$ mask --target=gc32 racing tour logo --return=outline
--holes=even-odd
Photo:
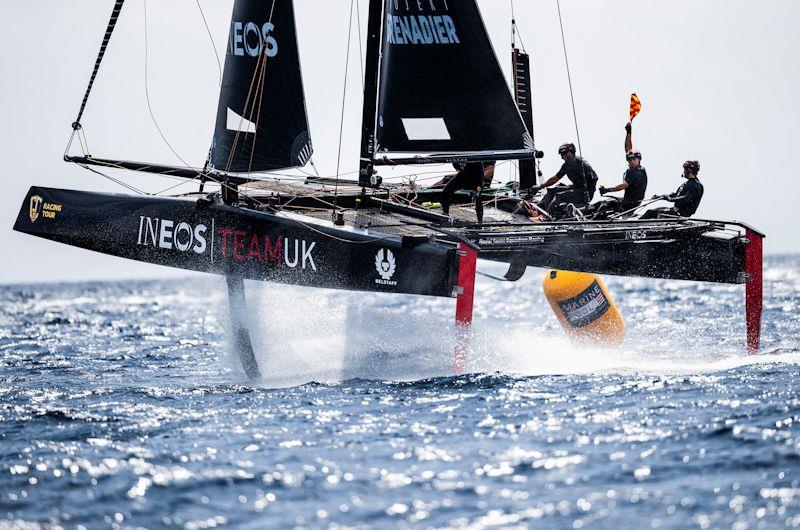
[[[40,217],[47,219],[56,219],[58,213],[62,211],[62,206],[61,204],[45,202],[41,196],[35,195],[30,197],[29,212],[29,217],[32,223],[35,223]]]

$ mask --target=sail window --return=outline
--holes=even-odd
[[[447,141],[451,140],[450,134],[443,118],[403,118],[402,120],[407,137],[409,141]]]
[[[227,110],[227,130],[248,133],[256,133],[256,127],[254,123],[244,118],[229,108]]]

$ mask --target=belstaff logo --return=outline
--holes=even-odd
[[[43,198],[37,195],[38,196],[32,196],[30,200],[29,214],[31,222],[35,223],[38,219],[42,210]]]
[[[376,283],[383,285],[397,285],[397,281],[391,281],[391,279],[394,275],[396,270],[396,260],[390,249],[380,249],[376,255],[375,262],[375,267],[381,279],[375,279]]]

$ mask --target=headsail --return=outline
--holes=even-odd
[[[211,156],[211,166],[218,171],[240,173],[274,170],[305,165],[313,152],[308,127],[296,32],[293,0],[236,0],[234,6]]]
[[[392,0],[373,1],[373,8],[382,8],[384,14],[381,41],[380,75],[377,92],[377,118],[375,122],[374,157],[377,165],[385,155],[397,163],[416,163],[441,160],[526,158],[533,156],[533,142],[511,95],[488,36],[475,0],[427,0],[423,2],[396,2]]]

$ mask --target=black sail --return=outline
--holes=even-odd
[[[309,134],[297,41],[293,0],[236,0],[234,5],[211,155],[212,168],[223,172],[242,173],[274,170],[305,165],[313,152]]]
[[[375,146],[376,164],[388,153],[440,154],[426,157],[420,160],[467,158],[524,158],[533,152],[533,143],[512,97],[493,49],[475,0],[425,0],[420,2],[385,0],[383,21]],[[410,163],[418,160],[393,157],[394,162]]]

